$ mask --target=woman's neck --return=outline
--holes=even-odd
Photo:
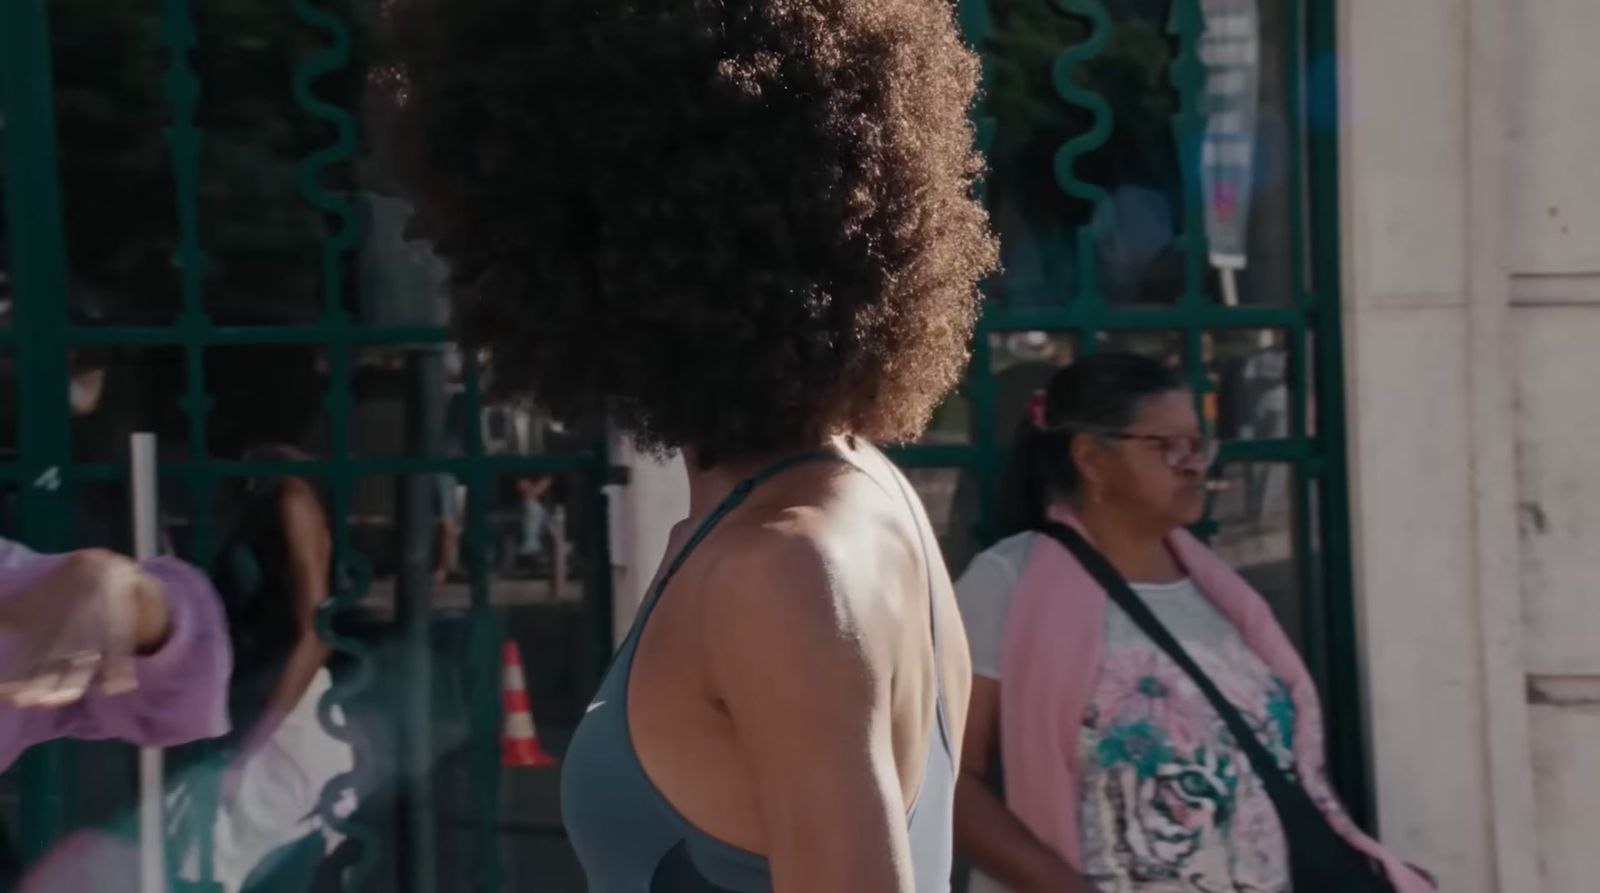
[[[831,449],[846,450],[844,445],[830,440],[809,449],[798,448],[780,451],[766,455],[717,463],[709,467],[702,467],[697,450],[691,447],[684,448],[683,455],[689,489],[689,518],[702,518],[716,509],[740,483],[792,456]]]
[[[1184,572],[1167,546],[1166,538],[1168,531],[1155,529],[1107,504],[1072,507],[1096,546],[1128,581],[1138,583],[1168,583],[1182,579]]]
[[[744,463],[720,464],[706,468],[700,466],[697,458],[691,450],[685,450],[683,459],[687,475],[689,495],[689,515],[691,519],[703,518],[727,497],[739,483],[748,477],[754,470],[746,470]]]

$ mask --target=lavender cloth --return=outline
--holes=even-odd
[[[233,658],[222,608],[207,576],[177,559],[162,557],[145,563],[142,569],[160,582],[171,613],[171,634],[158,652],[138,660],[136,691],[114,696],[95,691],[73,706],[57,709],[20,709],[0,703],[0,770],[7,769],[28,746],[63,737],[94,740],[117,739],[143,746],[170,747],[228,732],[226,701]],[[51,574],[65,556],[39,555],[11,542],[0,540],[0,601],[17,594]],[[7,666],[13,643],[0,635],[0,667]]]

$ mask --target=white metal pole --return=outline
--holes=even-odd
[[[1239,295],[1237,282],[1236,269],[1229,267],[1219,267],[1218,269],[1225,306],[1232,307],[1239,306]]]
[[[165,836],[163,817],[163,798],[164,780],[163,751],[159,748],[141,748],[139,763],[140,798],[139,803],[140,893],[166,893]],[[155,433],[141,432],[131,435],[131,465],[130,469],[135,557],[142,562],[157,556],[159,541],[159,516],[157,454],[157,439]]]

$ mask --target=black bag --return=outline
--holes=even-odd
[[[1338,835],[1292,771],[1284,772],[1239,713],[1107,559],[1077,531],[1063,524],[1048,524],[1040,529],[1072,553],[1126,615],[1194,681],[1218,714],[1249,761],[1274,806],[1289,847],[1292,893],[1394,893],[1382,869]]]

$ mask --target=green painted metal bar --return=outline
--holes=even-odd
[[[46,0],[0,0],[0,108],[6,116],[0,136],[7,175],[6,206],[14,300],[13,324],[17,333],[16,352],[18,382],[61,382],[67,372],[67,262],[57,157],[50,33]],[[23,539],[38,550],[57,551],[71,547],[71,504],[61,483],[61,465],[71,454],[69,409],[61,387],[17,387],[19,504]],[[46,851],[65,830],[68,806],[63,744],[33,748],[21,761],[21,843],[25,858],[32,859]]]
[[[970,439],[977,451],[969,466],[978,479],[981,503],[979,517],[973,520],[973,534],[983,543],[993,537],[994,493],[998,485],[1000,460],[995,444],[994,419],[996,388],[989,372],[991,361],[989,344],[985,332],[985,322],[994,315],[999,306],[992,298],[998,276],[992,276],[981,284],[984,296],[984,310],[977,323],[965,388],[970,410]],[[958,14],[964,36],[979,54],[982,69],[980,97],[973,111],[977,148],[986,158],[990,157],[999,122],[989,112],[987,98],[992,81],[990,56],[983,51],[992,31],[992,19],[987,0],[960,0]],[[987,204],[990,200],[987,179],[978,186],[978,197]],[[904,451],[896,451],[890,456],[908,467]]]
[[[1309,374],[1312,359],[1309,355],[1310,335],[1305,324],[1289,327],[1287,350],[1288,361],[1286,375],[1290,402],[1289,409],[1289,433],[1292,438],[1302,440],[1309,437],[1307,394],[1311,394],[1314,376]]]
[[[436,523],[432,498],[435,475],[412,475],[399,478],[403,495],[401,509],[402,562],[396,590],[396,618],[404,659],[400,665],[394,721],[400,782],[398,803],[401,823],[399,844],[406,867],[401,883],[406,890],[433,890],[437,880],[433,739],[432,556],[430,548]],[[445,420],[441,398],[445,385],[443,358],[435,350],[408,358],[414,408],[407,442],[424,453],[441,453]]]
[[[1305,87],[1305,31],[1304,0],[1290,0],[1285,5],[1283,39],[1290,55],[1286,101],[1289,132],[1288,175],[1290,183],[1290,225],[1291,279],[1294,306],[1304,313],[1312,308],[1307,257],[1312,229],[1307,218]],[[1316,499],[1319,483],[1311,463],[1301,463],[1294,471],[1295,502],[1292,507],[1292,536],[1296,582],[1302,619],[1318,618],[1325,613],[1318,541],[1313,536],[1314,512],[1319,509]],[[1290,436],[1299,439],[1309,437],[1308,404],[1316,376],[1312,373],[1311,336],[1304,324],[1289,328],[1289,350]],[[1308,623],[1302,643],[1308,666],[1325,698],[1328,689],[1329,655],[1325,638],[1314,634],[1313,624]]]
[[[1314,76],[1308,85],[1307,104],[1312,120],[1308,142],[1314,232],[1312,274],[1318,300],[1311,320],[1318,335],[1318,434],[1325,448],[1320,502],[1328,608],[1324,619],[1332,662],[1329,681],[1330,771],[1352,814],[1369,827],[1375,826],[1370,779],[1366,771],[1364,701],[1361,692],[1354,604],[1346,442],[1342,323],[1337,296],[1341,294],[1337,123],[1339,106],[1338,81],[1334,74],[1337,46],[1337,12],[1334,0],[1319,0],[1310,6],[1307,64]]]
[[[309,115],[329,124],[335,139],[301,161],[296,172],[297,189],[305,201],[323,213],[334,227],[321,241],[321,292],[325,307],[321,324],[328,349],[329,390],[324,404],[332,420],[328,453],[335,466],[327,481],[334,519],[333,550],[337,561],[364,570],[359,575],[337,575],[333,596],[318,614],[318,633],[334,651],[347,655],[356,667],[350,678],[337,680],[318,708],[322,725],[335,737],[350,741],[352,732],[334,720],[333,708],[369,689],[374,658],[369,644],[334,632],[334,614],[360,601],[371,584],[370,568],[359,559],[351,541],[349,521],[356,479],[347,460],[351,453],[349,420],[352,416],[353,323],[345,307],[343,267],[359,245],[359,224],[350,196],[327,191],[318,180],[327,169],[354,162],[357,148],[356,123],[349,111],[321,100],[315,93],[315,82],[348,66],[351,55],[351,34],[346,22],[305,0],[293,0],[291,7],[298,21],[322,34],[329,42],[324,50],[303,60],[296,68],[292,89],[297,106]],[[335,778],[323,790],[318,814],[329,826],[359,842],[359,858],[344,878],[346,889],[362,889],[374,866],[378,851],[373,834],[357,820],[341,816],[335,806],[353,784],[353,778]],[[434,841],[404,841],[405,846],[431,847]],[[357,748],[357,774],[364,772],[366,762]]]
[[[983,54],[983,48],[991,32],[992,24],[987,0],[958,0],[958,18],[966,41],[979,55],[981,68],[980,97],[972,113],[977,150],[987,157],[992,146],[997,124],[993,116],[988,114],[985,100],[991,81],[991,73],[987,55]],[[987,202],[987,181],[978,183],[978,197]]]
[[[181,405],[189,420],[189,453],[193,458],[184,472],[193,506],[211,504],[207,427],[211,403],[206,386],[205,352],[195,335],[209,326],[204,307],[204,283],[211,264],[201,242],[198,198],[202,136],[194,122],[202,88],[188,57],[198,43],[190,0],[163,0],[162,38],[172,57],[165,79],[165,92],[172,111],[172,122],[165,130],[173,172],[178,223],[177,261],[183,309],[178,325],[172,331],[184,348],[186,367],[186,391]],[[209,525],[196,525],[193,552],[202,562],[210,557]]]
[[[331,333],[324,323],[296,325],[270,325],[243,327],[217,326],[187,327],[180,324],[168,327],[75,327],[68,332],[71,343],[78,346],[116,346],[149,347],[174,346],[295,345],[328,343]],[[341,341],[364,346],[397,346],[439,344],[450,341],[449,332],[442,327],[420,326],[365,326],[350,328],[338,335]]]
[[[1171,122],[1182,186],[1182,227],[1177,243],[1184,259],[1184,288],[1177,301],[1175,315],[1180,319],[1183,333],[1185,374],[1193,391],[1196,412],[1206,425],[1212,422],[1205,413],[1206,397],[1214,388],[1205,365],[1203,330],[1194,315],[1212,304],[1205,290],[1205,276],[1208,268],[1201,170],[1201,150],[1206,122],[1199,103],[1205,87],[1206,71],[1199,57],[1199,43],[1205,27],[1199,0],[1175,0],[1171,8],[1167,30],[1177,38],[1178,52],[1170,67],[1169,78],[1179,97],[1179,107]]]
[[[1303,313],[1314,307],[1307,257],[1314,233],[1308,217],[1306,169],[1307,125],[1305,113],[1306,69],[1305,0],[1290,0],[1284,6],[1282,39],[1290,60],[1287,66],[1286,111],[1290,137],[1286,171],[1289,181],[1290,263],[1293,306]],[[1317,462],[1299,462],[1292,471],[1295,498],[1291,506],[1291,531],[1294,573],[1304,631],[1300,645],[1319,688],[1326,694],[1332,653],[1326,636],[1318,635],[1320,624],[1315,620],[1325,614],[1322,582],[1326,555],[1319,561],[1320,544],[1313,535],[1313,512],[1320,511],[1318,471],[1322,468],[1322,441],[1312,440],[1308,445],[1317,452]],[[1317,377],[1311,373],[1311,335],[1304,323],[1288,327],[1288,375],[1290,436],[1300,441],[1309,437],[1308,398]]]
[[[326,458],[297,461],[240,461],[212,460],[203,464],[215,480],[285,476],[296,476],[327,480],[343,476],[393,476],[439,474],[444,473],[461,476],[479,467],[495,475],[550,473],[592,470],[596,464],[594,457],[586,453],[552,453],[528,455],[488,455],[477,458],[456,456],[417,457],[405,456]],[[61,480],[77,482],[105,482],[126,480],[126,468],[106,463],[82,463],[59,470]],[[202,466],[201,461],[175,460],[160,465],[162,476],[183,476]],[[0,465],[0,481],[15,473]]]
[[[495,483],[485,459],[481,427],[470,425],[466,442],[469,461],[463,479],[467,485],[466,554],[471,585],[465,675],[468,684],[471,735],[470,768],[476,810],[475,877],[477,893],[500,893],[506,881],[499,848],[501,757],[500,737],[503,720],[500,659],[501,627],[490,599],[488,506]],[[483,404],[478,366],[468,363],[465,371],[466,401],[475,409]]]
[[[891,448],[887,451],[899,465],[909,468],[979,468],[985,460],[985,454],[994,450],[975,443],[971,445],[905,445]],[[1277,463],[1308,462],[1316,458],[1316,446],[1303,439],[1233,440],[1220,445],[1219,462],[1273,462]]]
[[[1294,304],[1302,310],[1310,309],[1312,297],[1308,258],[1313,229],[1307,216],[1307,194],[1308,190],[1306,157],[1307,139],[1306,100],[1306,31],[1305,4],[1309,0],[1288,0],[1284,5],[1284,25],[1283,38],[1291,59],[1287,67],[1286,112],[1290,135],[1287,168],[1290,185],[1291,269]]]
[[[1198,310],[1209,302],[1204,284],[1208,265],[1201,172],[1201,150],[1206,122],[1200,103],[1206,80],[1205,66],[1199,57],[1199,43],[1205,29],[1200,0],[1175,0],[1171,7],[1168,30],[1178,40],[1178,52],[1170,68],[1170,79],[1180,98],[1179,109],[1173,117],[1172,127],[1182,182],[1182,226],[1179,246],[1184,258],[1184,290],[1177,303],[1180,310]]]
[[[1102,329],[1170,328],[1175,310],[1156,307],[1103,308],[1091,315],[1075,304],[1059,310],[1039,309],[997,311],[984,319],[982,328],[991,332],[1075,329],[1088,324]],[[1292,326],[1305,320],[1303,309],[1292,307],[1253,306],[1226,308],[1210,303],[1185,312],[1192,315],[1198,326],[1209,330]],[[200,343],[208,346],[321,344],[328,340],[328,331],[319,325],[210,328],[200,334]],[[172,327],[79,327],[68,330],[69,342],[76,346],[126,346],[137,347],[182,346],[192,343]],[[425,327],[365,326],[351,329],[346,336],[350,343],[365,346],[408,346],[449,342],[451,334],[444,328]],[[0,342],[16,339],[13,333],[0,333]],[[1314,301],[1315,293],[1307,293],[1307,301]]]
[[[991,542],[997,533],[994,522],[998,490],[1003,468],[1004,458],[997,430],[1005,422],[995,417],[998,396],[996,383],[989,372],[992,367],[991,347],[987,338],[980,336],[975,341],[967,389],[972,411],[972,437],[977,454],[967,466],[976,475],[979,488],[979,517],[974,520],[974,534],[979,542]]]
[[[206,385],[205,352],[199,337],[209,325],[204,306],[204,284],[211,267],[200,236],[199,188],[202,135],[195,123],[202,88],[190,58],[198,42],[191,0],[163,0],[160,26],[162,43],[170,56],[162,90],[172,113],[165,133],[173,175],[178,231],[176,260],[182,299],[182,313],[171,333],[182,342],[186,368],[186,389],[180,405],[188,420],[190,465],[182,476],[191,506],[197,511],[212,504],[216,485],[208,469],[208,420],[211,404]],[[202,889],[214,880],[214,816],[221,803],[218,777],[195,770],[189,784],[197,801],[187,826],[167,839],[169,872],[179,867],[181,848],[192,839],[198,853],[197,866]],[[204,566],[209,564],[212,553],[212,524],[190,524],[189,555]]]
[[[1207,330],[1234,330],[1248,328],[1287,327],[1304,323],[1304,314],[1295,308],[1262,306],[1227,308],[1208,301],[1199,307],[1184,309],[1154,308],[1095,308],[1081,306],[1081,299],[1075,299],[1072,305],[1060,310],[1009,311],[984,323],[985,332],[1043,330],[1050,331],[1087,330],[1090,335],[1103,331],[1114,330],[1171,328],[1192,322],[1195,327]]]
[[[1302,462],[1311,459],[1315,450],[1314,446],[1302,439],[1281,440],[1233,440],[1222,444],[1218,460],[1225,462],[1271,462],[1275,463]]]
[[[1291,538],[1296,565],[1294,570],[1302,621],[1307,633],[1298,644],[1302,650],[1302,657],[1321,693],[1327,692],[1333,656],[1327,637],[1315,634],[1321,627],[1314,619],[1326,613],[1326,602],[1320,591],[1314,550],[1318,547],[1311,537],[1312,515],[1318,481],[1304,464],[1293,467],[1292,491],[1296,497],[1291,505]]]
[[[1307,258],[1313,231],[1307,216],[1305,88],[1305,35],[1304,0],[1290,0],[1285,5],[1285,29],[1283,38],[1290,54],[1288,67],[1287,114],[1290,133],[1288,167],[1290,185],[1290,227],[1291,271],[1294,307],[1303,314],[1313,307]],[[1315,376],[1310,374],[1311,337],[1303,323],[1289,327],[1290,429],[1292,437],[1301,438],[1308,436],[1308,399]],[[1302,584],[1302,592],[1309,595],[1317,587]]]

